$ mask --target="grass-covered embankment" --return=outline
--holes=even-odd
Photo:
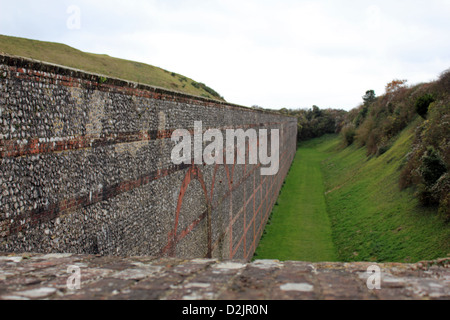
[[[399,177],[412,143],[414,135],[415,123],[402,131],[389,150],[381,156],[367,158],[367,149],[354,146],[343,148],[341,140],[336,136],[327,136],[301,144],[269,224],[257,250],[256,259],[268,259],[313,261],[334,261],[414,262],[444,257],[450,254],[450,227],[437,214],[437,209],[423,207],[414,195],[414,189],[399,190]]]
[[[127,80],[198,96],[224,101],[224,99],[215,91],[204,84],[200,83],[181,75],[148,64],[116,58],[103,54],[96,54],[84,52],[63,44],[0,35],[0,53],[5,53],[11,55],[15,55],[56,64],[78,69],[111,77]]]
[[[339,261],[413,262],[444,257],[450,253],[450,225],[445,223],[437,214],[437,207],[423,207],[414,195],[414,189],[400,190],[399,181],[401,170],[406,162],[406,156],[411,149],[416,124],[412,123],[409,127],[402,131],[390,149],[381,156],[368,158],[366,149],[353,146],[343,149],[339,147],[341,141],[335,140],[333,146],[323,146],[328,148],[330,156],[322,165],[326,191],[327,208],[333,231],[333,238]]]

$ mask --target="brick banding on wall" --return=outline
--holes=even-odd
[[[296,119],[270,112],[257,110],[117,79],[113,79],[72,69],[23,58],[0,55],[0,251],[63,252],[114,255],[143,255],[185,257],[209,257],[225,259],[251,259],[295,154],[297,126]],[[193,134],[194,121],[203,121],[203,130],[218,129],[223,132],[227,129],[280,129],[280,170],[276,176],[260,176],[261,165],[216,164],[211,166],[190,164],[174,165],[170,158],[174,143],[170,138],[176,129],[186,129]]]
[[[5,140],[7,139],[0,140],[0,158],[9,158],[26,156],[38,154],[61,152],[87,148],[91,148],[126,143],[141,142],[171,138],[174,134],[175,129],[169,130],[154,130],[134,132],[119,132],[101,136],[90,136],[68,137],[44,139],[35,138],[28,140],[13,139]],[[220,128],[221,132],[227,129],[251,129],[259,126],[252,124],[243,126]],[[282,123],[272,123],[267,125],[277,125]],[[187,130],[193,135],[193,130]],[[206,128],[203,133],[210,129]]]

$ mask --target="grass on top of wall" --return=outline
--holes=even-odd
[[[148,64],[116,58],[103,54],[96,54],[83,52],[73,48],[64,44],[40,41],[22,38],[0,35],[0,53],[5,53],[47,62],[78,69],[89,72],[149,85],[198,96],[224,101],[224,99],[216,92],[202,83],[197,82],[184,76]]]

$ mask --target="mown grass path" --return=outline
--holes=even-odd
[[[255,255],[256,259],[294,260],[315,262],[330,261],[413,262],[436,259],[450,256],[450,228],[437,213],[437,208],[421,206],[412,188],[401,191],[398,183],[401,170],[415,134],[415,124],[407,128],[397,137],[388,151],[380,156],[367,158],[366,149],[353,145],[344,149],[338,136],[326,136],[301,144],[279,198]]]
[[[321,163],[328,155],[317,149],[314,142],[301,145],[298,150],[289,174],[273,212],[270,221],[266,227],[265,234],[261,241],[254,258],[261,259],[276,259],[282,261],[290,260],[315,262],[322,261],[337,261],[332,239],[331,225],[327,213],[327,207],[324,194],[324,187],[321,169]]]

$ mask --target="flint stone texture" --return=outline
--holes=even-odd
[[[280,115],[116,79],[105,79],[98,75],[23,58],[0,55],[0,233],[0,250],[8,252],[69,253],[131,256],[135,255],[166,256],[188,258],[251,259],[296,151],[297,119]],[[280,129],[280,169],[274,177],[260,175],[261,164],[253,165],[214,165],[172,164],[171,153],[176,143],[170,138],[175,129],[193,130],[195,121],[203,121],[203,130],[218,129],[225,135],[225,129]]]
[[[376,265],[381,269],[380,289],[370,289],[367,284],[370,274],[367,270],[373,263],[364,262],[356,263],[323,263],[264,261],[255,261],[251,263],[239,260],[229,261],[221,261],[214,259],[193,259],[187,260],[178,258],[126,257],[91,255],[58,255],[26,254],[14,255],[0,252],[0,300],[138,300],[351,300],[450,300],[450,258],[433,261],[426,261],[416,264],[385,263]],[[72,289],[67,286],[69,277],[68,266],[78,266],[80,270],[80,289]]]

